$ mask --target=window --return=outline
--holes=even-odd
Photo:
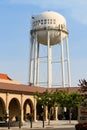
[[[52,24],[52,19],[50,19],[50,24]]]
[[[43,20],[41,20],[41,24],[43,24]]]
[[[45,20],[44,18],[44,24],[48,23],[47,22],[46,18]]]
[[[48,20],[48,25],[49,23],[49,18]]]
[[[56,24],[56,19],[53,19],[53,24]]]

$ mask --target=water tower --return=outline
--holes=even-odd
[[[56,12],[51,11],[47,11],[35,16],[32,16],[31,23],[30,40],[31,44],[30,51],[30,57],[29,74],[29,83],[30,85],[39,86],[44,86],[45,83],[40,84],[40,77],[44,78],[45,76],[41,74],[43,73],[39,71],[41,60],[41,59],[45,58],[47,59],[46,61],[47,69],[45,70],[47,74],[47,78],[46,76],[47,81],[47,87],[49,88],[53,86],[53,73],[52,71],[53,63],[57,62],[57,63],[61,65],[61,85],[58,85],[64,87],[68,86],[69,87],[71,86],[70,75],[70,68],[69,57],[68,40],[68,33],[66,25],[66,21],[64,17],[58,13]],[[59,61],[53,61],[52,51],[52,47],[55,46],[59,46],[60,50],[60,59],[57,60]],[[45,46],[47,48],[47,52],[46,52],[47,57],[42,57],[40,56],[41,52],[40,47],[41,45]],[[67,64],[67,70],[65,70],[65,61]],[[66,57],[64,56],[65,52],[66,50]],[[44,69],[44,64],[42,70],[43,71]],[[67,79],[67,84],[66,81],[66,77]],[[56,51],[56,55],[58,54]],[[55,78],[57,78],[56,76],[55,74]],[[64,73],[67,72],[66,74]]]

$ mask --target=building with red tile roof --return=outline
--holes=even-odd
[[[12,80],[10,77],[9,78],[7,74],[4,74],[0,73],[0,79],[8,80]]]
[[[0,82],[6,83],[17,84],[21,84],[18,82],[13,80],[6,74],[4,74],[0,73]]]
[[[53,91],[60,90],[64,90],[70,92],[78,92],[80,88],[79,87],[61,88],[50,88],[40,87],[25,85],[15,82],[7,75],[5,74],[0,74],[0,106],[1,110],[0,108],[0,113],[7,113],[10,117],[12,121],[14,118],[15,117],[21,117],[21,119],[22,123],[25,119],[26,112],[27,113],[32,113],[33,111],[34,117],[34,121],[36,121],[37,117],[37,111],[36,113],[37,106],[35,96],[34,96],[37,91],[42,94],[43,93],[47,90],[50,92]],[[57,114],[56,116],[56,120],[58,118]],[[46,114],[46,118],[47,120],[47,116]]]

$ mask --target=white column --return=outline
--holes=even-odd
[[[58,107],[55,106],[54,109],[54,120],[58,120]]]
[[[36,122],[37,121],[36,116],[37,116],[36,109],[36,100],[34,96],[34,121]]]
[[[44,111],[45,116],[45,120],[48,121],[48,108],[49,107],[45,106]]]
[[[48,62],[47,60],[48,64],[48,68],[47,66],[48,70],[48,75],[47,73],[48,77],[48,88],[51,88],[52,86],[52,62],[51,58],[52,60],[51,51],[50,38],[50,32],[48,30],[47,34],[47,38],[48,52]]]
[[[33,60],[32,62],[33,58],[32,60],[33,48],[33,37],[31,35],[30,46],[30,58],[29,71],[29,86],[31,82],[32,84],[32,64]]]
[[[33,77],[34,75],[33,82],[35,86],[36,84],[36,78],[37,66],[37,34],[36,32],[35,36],[34,49],[34,70]]]
[[[39,47],[40,45],[37,41],[37,66],[36,79],[36,85],[40,85],[38,84],[39,80]]]
[[[21,94],[21,122],[25,121],[23,119],[24,116],[23,113],[23,94]]]
[[[64,71],[65,73],[64,66],[64,54],[63,45],[62,32],[61,33],[61,44],[60,42],[61,48],[61,60],[62,72],[62,87],[65,87],[65,76]]]
[[[71,87],[71,80],[70,71],[70,67],[69,54],[68,41],[68,36],[66,36],[66,53],[67,61],[67,65],[68,77],[68,87]]]
[[[9,114],[9,108],[8,105],[9,107],[8,100],[9,93],[6,93],[6,113]]]

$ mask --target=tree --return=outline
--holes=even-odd
[[[37,102],[39,102],[42,106],[46,107],[44,106],[50,107],[50,111],[51,109],[51,108],[56,106],[65,107],[68,109],[69,109],[69,120],[70,118],[69,122],[71,122],[71,109],[75,107],[78,107],[80,105],[82,98],[81,94],[76,92],[68,93],[67,91],[63,91],[57,90],[53,92],[51,91],[50,93],[47,89],[43,94],[44,95],[39,95],[41,94],[37,93]]]
[[[59,90],[61,91],[56,91],[55,96],[56,94],[56,99],[57,105],[61,105],[59,106],[64,107],[66,106],[66,100],[68,93],[65,91],[63,91]]]
[[[79,84],[78,84],[81,88],[81,92],[83,92],[87,91],[87,81],[85,79],[81,79],[80,81],[79,79]]]
[[[81,105],[85,107],[87,106],[87,94],[84,92],[87,92],[87,81],[85,79],[81,79],[80,81],[79,79],[79,84],[77,84],[81,87],[80,90],[81,91],[83,96],[83,101],[82,99]]]
[[[81,94],[77,93],[78,92],[74,92],[69,94],[68,94],[66,103],[67,107],[69,110],[69,117],[71,123],[71,109],[79,106],[81,102],[82,98]]]
[[[57,92],[58,98],[57,99],[57,103],[60,104],[61,107],[65,107],[69,109],[69,120],[70,118],[69,122],[71,122],[71,109],[80,105],[82,98],[81,94],[76,92],[69,93],[66,91],[59,91]]]
[[[51,97],[52,99],[52,93],[47,90],[41,95],[37,92],[36,91],[36,95],[37,103],[40,104],[43,108],[43,114],[42,112],[43,118],[43,128],[44,126],[44,121],[45,111],[44,110],[46,106],[50,108],[52,106],[53,106],[52,102],[53,104]],[[50,118],[49,120],[48,125],[50,123]],[[49,119],[50,117],[50,113],[47,115],[49,115]]]

